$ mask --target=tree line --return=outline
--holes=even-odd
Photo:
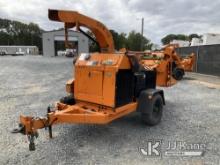
[[[33,23],[26,24],[18,21],[14,21],[6,19],[1,19],[0,17],[0,45],[34,45],[38,47],[41,52],[42,48],[42,34],[44,30],[40,28],[37,24]],[[112,34],[116,49],[119,50],[119,49],[124,47],[130,50],[132,50],[136,51],[141,50],[141,42],[143,42],[143,49],[150,49],[152,45],[152,44],[149,39],[143,36],[139,33],[134,31],[131,31],[128,35],[125,33],[119,33],[114,30],[110,30]],[[94,51],[98,48],[97,47],[94,43],[89,42],[90,50]]]
[[[26,24],[18,21],[14,21],[6,19],[1,19],[0,17],[0,45],[34,45],[38,47],[41,52],[42,50],[42,33],[45,31],[39,27],[38,24],[32,23]],[[140,33],[133,30],[127,34],[122,32],[123,33],[118,33],[118,32],[114,30],[109,30],[112,34],[115,46],[115,49],[118,50],[121,48],[126,48],[129,50],[137,51],[144,50],[149,50],[151,49],[153,44],[149,39],[144,36],[143,37]],[[202,37],[197,34],[183,35],[185,34],[170,34],[161,39],[162,44],[169,44],[172,40],[176,39],[177,40],[181,40],[192,41],[190,40],[195,37],[198,38]],[[98,49],[97,45],[94,43],[90,41],[89,44],[90,51],[97,51]]]
[[[38,47],[40,51],[41,49],[42,51],[42,38],[41,38],[43,30],[36,24],[34,23],[25,24],[18,21],[14,21],[6,19],[1,19],[0,17],[0,45],[34,45]]]
[[[151,43],[149,39],[148,39],[144,36],[143,36],[139,33],[134,31],[134,30],[129,33],[128,35],[125,33],[119,33],[114,30],[110,30],[111,33],[114,41],[114,45],[116,50],[120,50],[121,48],[125,48],[129,50],[136,51],[146,50],[150,50],[153,44]],[[96,51],[98,51],[98,47],[95,43],[91,42],[89,42],[89,47],[91,52]],[[91,32],[88,32],[89,35],[91,35]],[[92,37],[94,37],[93,34]]]
[[[170,43],[171,41],[176,40],[191,41],[193,37],[194,38],[201,38],[201,35],[195,34],[186,35],[184,34],[171,34],[167,35],[161,39],[162,44],[165,45]]]

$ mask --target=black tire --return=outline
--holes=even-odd
[[[184,70],[179,68],[175,68],[173,71],[173,77],[177,80],[181,80],[183,78],[184,74]]]
[[[60,100],[61,103],[69,105],[74,105],[75,104],[75,100],[73,95],[69,95],[69,96],[62,97]]]
[[[162,117],[163,109],[163,100],[160,94],[157,94],[153,96],[151,104],[149,107],[145,107],[149,110],[146,111],[149,113],[143,113],[141,114],[142,120],[145,124],[152,126],[157,125],[159,123],[160,123]]]

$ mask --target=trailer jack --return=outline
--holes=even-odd
[[[15,128],[10,132],[13,133],[20,133],[27,136],[29,143],[29,149],[30,151],[34,151],[35,149],[35,139],[37,139],[39,135],[36,129],[45,128],[46,131],[48,127],[49,135],[49,137],[52,138],[52,127],[49,123],[49,113],[51,113],[52,112],[50,106],[48,106],[47,111],[47,118],[39,118],[28,117],[20,116],[20,122],[17,128]]]
[[[39,135],[38,132],[33,132],[35,133],[27,134],[27,136],[29,143],[29,149],[30,151],[34,151],[35,149],[35,145],[34,141],[36,137],[37,139]],[[11,132],[14,133],[20,133],[24,135],[26,135],[25,130],[25,126],[23,124],[19,124],[18,128],[13,129]]]

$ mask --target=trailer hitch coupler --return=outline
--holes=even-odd
[[[25,135],[25,126],[23,124],[19,123],[18,127],[13,129],[12,131],[11,129],[11,133],[21,133]]]

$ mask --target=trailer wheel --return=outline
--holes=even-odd
[[[142,120],[145,124],[152,126],[156,125],[161,121],[163,109],[163,100],[160,94],[157,94],[153,96],[152,101],[149,107],[145,107],[148,108],[149,108],[147,112],[149,113],[143,113],[141,114]]]
[[[173,77],[177,80],[181,80],[182,79],[184,74],[184,70],[179,68],[175,68],[173,71]]]
[[[75,100],[73,95],[69,95],[69,96],[62,97],[60,100],[61,103],[69,105],[74,105],[75,104]]]

